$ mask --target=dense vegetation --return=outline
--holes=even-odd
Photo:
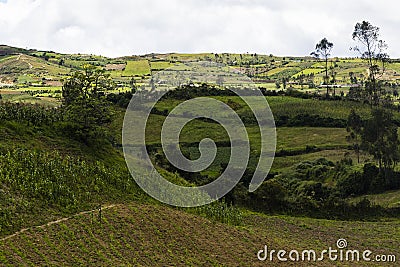
[[[293,143],[286,146],[292,150],[278,149],[276,156],[284,161],[295,155],[305,155],[327,149],[355,149],[351,133],[345,132],[355,128],[352,117],[357,115],[359,126],[357,134],[363,136],[358,139],[363,143],[352,157],[348,151],[334,161],[323,158],[301,161],[283,170],[273,167],[266,182],[255,193],[248,193],[247,189],[257,163],[259,142],[255,121],[245,103],[231,93],[204,85],[194,88],[190,86],[168,92],[153,110],[155,120],[149,125],[149,132],[157,136],[157,130],[171,110],[182,101],[199,96],[206,96],[210,90],[212,96],[226,103],[234,109],[245,123],[251,138],[251,145],[256,152],[251,154],[250,163],[240,184],[224,199],[229,203],[266,212],[280,212],[332,218],[356,218],[374,216],[394,216],[398,209],[388,210],[376,207],[366,199],[355,205],[347,203],[345,198],[371,193],[377,193],[400,188],[400,174],[393,170],[397,159],[397,150],[390,150],[389,147],[397,147],[398,136],[388,137],[387,142],[391,139],[394,143],[381,143],[378,137],[370,133],[370,129],[376,129],[378,121],[382,129],[398,129],[389,109],[376,109],[367,104],[359,103],[344,99],[339,100],[305,99],[285,95],[268,97],[271,107],[277,120],[277,126],[311,126],[344,128],[340,134],[344,143],[337,143],[329,147],[317,147],[307,135],[302,137],[298,136],[303,147],[293,151]],[[197,123],[208,129],[214,129],[213,133],[198,131],[195,123],[189,123],[183,130],[181,136],[183,153],[188,157],[194,159],[199,158],[198,143],[202,138],[209,137],[217,142],[218,148],[216,162],[203,172],[194,174],[177,169],[164,159],[159,139],[154,139],[149,147],[155,164],[172,172],[176,172],[189,181],[199,185],[207,184],[223,172],[230,157],[230,142],[219,126],[210,121],[200,119]],[[364,163],[360,162],[355,155],[360,153],[360,148],[373,154],[378,163],[384,158],[389,161],[386,166],[377,167],[371,158]],[[382,137],[391,134],[394,130],[382,131]],[[388,117],[387,125],[383,125],[382,114]],[[282,146],[280,136],[278,127],[278,148]],[[326,134],[332,137],[332,129],[328,128]],[[192,142],[184,143],[188,134]],[[283,113],[287,124],[281,123],[282,119]],[[316,128],[310,128],[310,132],[316,133]],[[380,148],[380,152],[372,153]],[[363,116],[357,114],[354,109]],[[285,131],[290,132],[288,127]]]

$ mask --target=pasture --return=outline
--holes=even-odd
[[[124,71],[122,72],[122,76],[145,76],[150,75],[150,66],[148,60],[141,60],[139,61],[128,61]]]

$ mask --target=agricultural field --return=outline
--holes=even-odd
[[[378,175],[378,161],[366,150],[357,151],[355,143],[360,136],[351,136],[348,119],[353,109],[364,124],[373,119],[371,104],[348,98],[349,87],[335,88],[336,95],[324,98],[325,88],[316,88],[323,80],[322,63],[311,57],[279,57],[271,55],[214,53],[190,54],[155,54],[116,58],[77,54],[72,55],[41,51],[20,50],[13,54],[0,57],[0,266],[94,265],[99,266],[238,266],[282,266],[277,262],[259,262],[256,253],[266,245],[272,249],[309,249],[322,250],[335,246],[338,239],[345,238],[352,249],[370,249],[376,254],[388,255],[398,253],[400,224],[399,218],[400,194],[398,189],[389,190],[383,186],[390,182]],[[275,158],[265,181],[256,192],[248,193],[249,182],[257,165],[261,146],[260,130],[249,107],[238,97],[219,91],[211,97],[229,105],[243,121],[250,143],[249,163],[242,180],[223,200],[198,208],[175,208],[159,203],[141,190],[127,169],[122,149],[122,129],[126,108],[133,85],[139,90],[146,79],[156,72],[173,67],[178,71],[186,70],[185,61],[204,61],[224,63],[256,80],[258,86],[266,88],[265,95],[274,116],[277,138]],[[146,143],[149,156],[158,171],[170,182],[184,186],[203,185],[219,177],[231,157],[230,139],[223,126],[206,119],[197,119],[187,123],[180,133],[180,147],[184,155],[191,159],[200,158],[199,142],[205,138],[211,138],[218,147],[215,160],[208,168],[195,174],[177,169],[165,159],[160,139],[162,126],[168,114],[192,92],[186,91],[179,95],[164,98],[155,105],[146,126]],[[93,105],[68,109],[61,105],[62,83],[89,64],[111,76],[116,87],[99,97]],[[338,84],[351,84],[350,75],[360,80],[366,74],[366,63],[359,58],[333,59]],[[400,63],[393,62],[387,65],[385,90],[394,90],[399,82]],[[382,111],[393,111],[394,132],[400,126],[400,114],[395,107],[387,105]],[[192,112],[214,115],[214,106],[192,108]],[[312,266],[332,266],[330,262],[312,262]],[[296,77],[300,74],[308,75],[302,85]],[[393,170],[393,177],[400,176],[398,164]],[[367,262],[359,262],[358,266],[376,266]],[[153,178],[149,173],[135,174],[145,177]],[[288,82],[284,92],[282,83],[286,78]],[[310,266],[311,263],[297,264],[291,266]],[[267,166],[260,166],[261,171],[267,171]],[[93,120],[98,124],[88,128]]]
[[[271,70],[269,70],[266,74],[269,76],[271,76],[278,73],[283,71],[287,69],[286,67],[282,67],[280,68],[275,68]]]
[[[171,62],[163,61],[152,61],[154,62],[150,62],[151,70],[156,71],[158,71],[166,69],[172,66],[173,64],[169,63]]]
[[[60,101],[59,100],[60,94],[58,93],[43,93],[35,95],[29,94],[22,92],[9,91],[5,90],[0,90],[0,95],[1,93],[3,101],[8,101],[14,103],[18,103],[37,104],[45,106],[54,107],[56,107],[60,105]]]
[[[294,75],[292,76],[294,77],[298,77],[298,76],[303,74],[305,75],[309,75],[311,74],[316,75],[322,73],[324,70],[320,68],[312,68],[310,69],[305,69],[301,71],[301,72]]]
[[[128,61],[124,71],[122,73],[123,76],[146,76],[150,74],[150,66],[148,61],[146,60],[143,60],[139,61]]]
[[[323,117],[346,120],[352,108],[364,118],[368,117],[369,106],[361,103],[346,101],[338,102],[340,101],[321,101],[313,99],[305,99],[283,96],[268,96],[266,98],[276,120],[281,116],[286,116],[293,117],[301,114],[318,115]],[[244,114],[250,111],[246,104],[238,97],[225,97],[216,96],[214,98],[228,104],[229,100],[238,104],[238,108],[237,112],[240,114]],[[180,103],[180,101],[168,99],[157,103],[155,107],[161,111],[166,110],[169,112]]]
[[[397,191],[393,191],[387,192],[383,194],[375,194],[367,195],[360,197],[351,198],[350,201],[352,202],[356,202],[360,200],[362,198],[366,198],[370,201],[376,205],[380,205],[386,207],[400,207],[400,190],[395,190]]]
[[[323,81],[323,63],[309,57],[302,58],[292,57],[278,57],[270,55],[242,54],[230,54],[226,53],[216,54],[209,53],[197,54],[155,54],[143,56],[118,58],[114,59],[93,55],[74,54],[72,55],[60,54],[52,52],[33,52],[7,56],[0,58],[0,87],[4,84],[16,87],[33,86],[61,86],[62,82],[71,72],[82,69],[84,65],[90,64],[106,70],[119,84],[129,84],[129,78],[134,77],[140,82],[149,77],[150,73],[166,69],[176,64],[188,61],[215,61],[229,65],[247,74],[256,81],[260,79],[258,86],[273,90],[282,90],[282,87],[276,89],[275,82],[282,83],[283,78],[290,79],[287,88],[305,89],[311,92],[324,93],[310,87],[310,82],[307,77],[300,86],[298,76],[302,74],[308,76],[313,73],[313,85],[320,85]],[[329,65],[335,64],[336,84],[340,86],[351,84],[350,73],[360,82],[364,80],[367,75],[365,62],[357,58],[340,59],[336,58]],[[400,63],[389,63],[386,67],[385,78],[394,83],[399,80]],[[342,91],[347,94],[348,90],[338,90],[339,94]],[[271,81],[266,84],[265,80]]]
[[[268,216],[252,212],[244,212],[242,222],[243,226],[238,227],[232,226],[162,206],[136,203],[130,204],[107,204],[102,208],[101,217],[98,210],[90,210],[70,217],[28,229],[13,236],[6,237],[0,244],[0,263],[4,265],[70,265],[83,264],[106,265],[113,264],[126,265],[146,265],[161,266],[173,264],[194,266],[203,265],[234,265],[239,264],[257,266],[265,266],[266,262],[257,261],[256,253],[266,245],[275,249],[313,249],[320,251],[334,246],[339,238],[346,237],[350,248],[362,250],[368,249],[377,254],[388,255],[394,251],[399,240],[386,240],[387,232],[399,230],[400,222],[394,221],[389,223],[375,222],[346,222],[346,228],[341,221],[323,220],[282,216]],[[331,266],[327,259],[313,266]],[[308,266],[309,262],[302,264],[297,263],[292,266]],[[361,262],[357,266],[370,266]],[[270,266],[278,266],[278,263],[269,263]]]

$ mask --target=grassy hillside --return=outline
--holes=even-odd
[[[276,262],[258,262],[256,253],[266,245],[273,249],[310,249],[321,250],[334,247],[338,238],[346,238],[352,249],[369,249],[378,254],[396,254],[400,244],[399,191],[386,191],[385,183],[395,183],[400,174],[394,172],[390,182],[378,175],[375,161],[364,151],[358,156],[347,136],[346,124],[349,113],[353,108],[364,121],[371,117],[371,106],[345,97],[355,76],[358,82],[365,77],[366,64],[358,59],[333,59],[337,69],[337,81],[344,96],[323,99],[325,88],[315,87],[322,81],[321,64],[311,57],[278,57],[271,55],[241,54],[155,54],[112,59],[100,56],[75,54],[69,55],[46,51],[27,50],[0,46],[0,266],[7,266],[74,266],[78,265],[89,266],[251,266],[280,265]],[[257,162],[260,150],[260,132],[249,107],[238,97],[224,94],[213,97],[231,106],[245,123],[251,146],[251,157],[245,174],[238,186],[221,201],[201,208],[179,209],[165,206],[152,199],[139,188],[127,169],[121,147],[121,131],[125,110],[126,96],[118,93],[131,90],[132,82],[139,88],[152,73],[187,61],[210,60],[227,64],[251,77],[259,87],[263,87],[277,126],[277,151],[271,171],[263,185],[254,193],[247,192],[248,184]],[[213,139],[219,145],[216,159],[210,167],[200,173],[188,174],[177,169],[164,159],[160,139],[160,132],[166,116],[180,103],[182,98],[168,98],[158,101],[147,125],[146,138],[149,154],[158,171],[173,183],[188,186],[209,182],[220,175],[230,157],[229,138],[222,126],[208,120],[194,120],[184,127],[180,136],[183,153],[191,159],[199,158],[198,142],[207,137]],[[116,87],[106,93],[110,110],[112,121],[103,125],[87,139],[84,130],[65,114],[60,101],[62,84],[74,71],[81,70],[86,63],[107,71]],[[385,90],[395,90],[398,80],[399,63],[392,61],[386,74]],[[400,114],[392,105],[394,120],[399,126]],[[288,78],[287,91],[271,92],[282,89],[282,81]],[[332,266],[331,262],[312,262],[313,266]],[[292,263],[293,266],[310,266],[310,263]],[[359,262],[360,267],[374,265]],[[336,218],[331,220],[315,218]],[[206,109],[211,114],[213,109]]]
[[[363,197],[361,198],[366,198],[373,203],[377,205],[380,205],[386,207],[400,207],[400,190],[394,190],[396,191],[391,191],[380,194],[374,194],[362,196]],[[349,200],[355,202],[360,201],[361,197],[356,197]]]
[[[0,247],[0,263],[4,266],[27,265],[85,265],[108,266],[112,265],[125,266],[263,266],[282,266],[276,259],[272,263],[258,261],[256,253],[266,245],[273,249],[297,250],[312,249],[319,251],[334,247],[338,238],[347,238],[349,248],[363,250],[368,249],[377,254],[391,254],[397,251],[400,240],[396,238],[386,239],[387,232],[400,231],[400,221],[394,221],[389,223],[375,222],[345,222],[276,216],[267,216],[255,213],[245,213],[244,226],[236,227],[214,222],[204,218],[163,206],[134,203],[122,203],[103,208],[99,219],[99,211],[95,210],[29,229],[1,240]],[[327,260],[320,262],[312,262],[312,266],[333,266],[331,261]],[[310,266],[310,262],[296,263],[287,262],[284,266]],[[371,266],[371,263],[359,262],[356,266]]]

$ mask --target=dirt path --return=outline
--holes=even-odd
[[[33,65],[25,59],[23,57],[22,59],[20,58],[24,56],[24,54],[18,54],[18,56],[16,60],[14,61],[22,61],[27,64],[28,64],[30,70],[31,69],[33,68]]]
[[[28,64],[30,69],[34,68],[33,67],[33,65],[31,63],[24,60],[23,61]]]
[[[73,218],[79,216],[92,213],[93,212],[99,211],[99,209],[92,209],[94,210],[85,211],[75,214],[69,217],[61,218],[57,220],[49,222],[45,224],[37,226],[34,226],[22,229],[19,231],[12,234],[1,239],[0,240],[1,241],[5,241],[21,234],[27,231],[39,228],[44,228],[52,225],[61,223],[62,222],[68,221],[68,220]],[[119,205],[115,204],[112,204],[110,205],[103,206],[102,205],[101,210],[105,210],[110,209]]]
[[[23,62],[28,64],[30,70],[31,69],[33,68],[33,65],[29,62],[26,61],[26,59],[22,59],[20,58],[24,55],[23,54],[19,54],[17,59],[15,60],[19,61],[19,60],[23,61]]]

